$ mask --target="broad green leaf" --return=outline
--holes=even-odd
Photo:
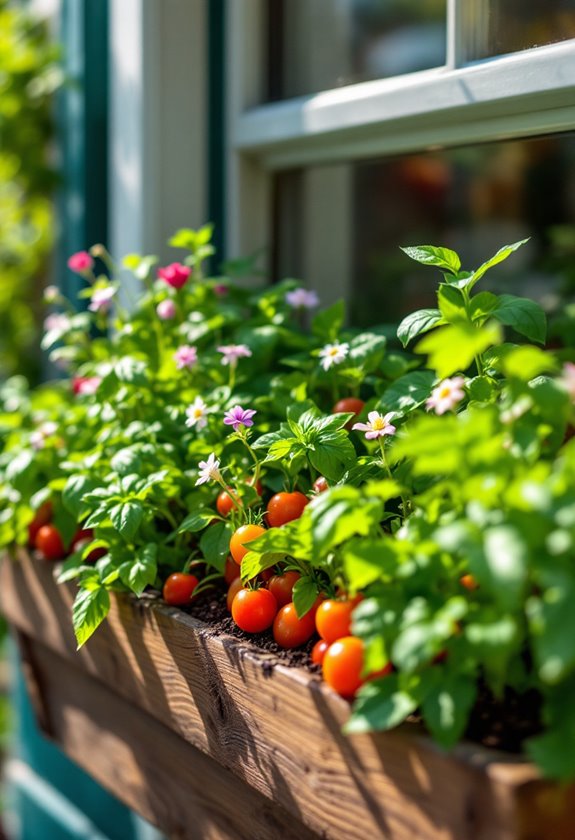
[[[397,675],[391,675],[372,684],[365,685],[360,691],[354,706],[352,716],[344,727],[344,731],[349,734],[391,729],[397,726],[416,710],[419,704],[418,699],[405,691],[399,688]]]
[[[543,682],[552,685],[564,678],[567,673],[575,667],[575,580],[572,574],[560,568],[548,569],[544,573],[545,591],[539,596],[534,596],[526,603],[539,677]]]
[[[449,376],[457,371],[465,371],[480,354],[493,345],[501,341],[502,336],[499,324],[492,322],[480,328],[464,323],[447,326],[422,339],[414,348],[416,353],[428,354],[428,365],[437,372],[438,377],[442,379]]]
[[[504,609],[512,609],[518,606],[524,589],[527,574],[528,552],[524,537],[516,528],[508,525],[502,525],[486,529],[483,535],[483,549],[482,556],[474,552],[470,554],[471,569],[480,582],[484,581],[488,584],[492,594]]]
[[[510,378],[516,378],[522,381],[526,382],[543,373],[552,372],[557,369],[557,363],[553,356],[545,351],[533,346],[526,345],[526,346],[517,347],[506,353],[500,364],[505,375]]]
[[[144,518],[144,508],[139,502],[131,501],[126,501],[113,506],[109,511],[109,516],[114,526],[124,538],[128,542],[132,540],[139,528]]]
[[[468,320],[463,294],[457,287],[446,284],[440,284],[437,295],[439,309],[444,320],[449,323],[456,323]]]
[[[451,747],[461,736],[467,723],[469,713],[477,695],[477,687],[475,678],[456,674],[448,674],[443,676],[439,687],[428,694],[422,705],[423,717],[433,736],[443,747]]]
[[[349,487],[336,487],[316,497],[310,505],[314,551],[321,557],[332,547],[338,545],[354,535],[366,536],[372,529],[377,529],[381,518],[383,505],[380,501],[363,501],[359,503],[360,498],[357,491]]]
[[[541,769],[546,777],[571,783],[575,775],[575,717],[573,713],[573,703],[568,703],[565,707],[562,719],[553,722],[553,729],[527,741],[526,745],[527,753]]]
[[[461,262],[459,257],[456,252],[444,247],[440,247],[426,245],[420,246],[401,247],[401,249],[407,256],[420,263],[435,266],[452,274],[457,274],[461,266]]]
[[[466,284],[468,288],[472,288],[475,284],[489,269],[505,260],[522,245],[529,241],[529,238],[528,238],[506,246],[503,246],[494,256],[484,263],[476,270],[471,274]]]
[[[345,305],[343,299],[335,303],[330,307],[319,312],[312,320],[312,333],[324,342],[333,342],[339,337],[345,316]]]
[[[438,309],[423,309],[412,313],[404,318],[400,323],[397,330],[397,336],[401,342],[404,348],[418,335],[426,332],[443,323],[443,319],[441,313]]]
[[[207,508],[200,508],[189,514],[180,524],[177,530],[178,533],[191,532],[196,532],[206,527],[212,520],[216,519],[214,512]]]
[[[344,570],[346,577],[350,582],[353,592],[359,591],[377,580],[385,581],[390,580],[397,564],[398,554],[395,543],[390,540],[372,538],[356,538],[345,542],[341,550]]]
[[[319,592],[317,585],[310,577],[302,576],[295,584],[292,593],[292,598],[298,618],[301,618],[309,612],[318,596]]]
[[[72,609],[73,625],[79,649],[90,637],[107,615],[110,607],[110,600],[108,591],[104,587],[100,586],[90,590],[80,589],[77,594]]]
[[[500,295],[498,299],[498,305],[492,312],[493,317],[503,324],[511,327],[517,332],[538,343],[543,344],[546,338],[546,317],[544,311],[535,301],[525,298],[517,297],[513,295]]]
[[[157,551],[158,545],[151,543],[140,548],[134,553],[133,558],[122,564],[119,569],[119,574],[122,582],[129,587],[139,598],[148,585],[152,585],[156,579],[157,571]]]
[[[242,580],[246,581],[256,577],[261,572],[272,567],[285,560],[286,552],[268,552],[258,553],[255,551],[248,551],[243,557],[241,565],[241,574]]]
[[[207,563],[212,566],[218,571],[223,573],[226,559],[229,553],[229,546],[232,533],[232,527],[231,523],[225,522],[217,522],[206,529],[202,535],[199,545],[201,551]]]
[[[474,296],[471,300],[469,306],[469,313],[472,321],[482,324],[493,312],[499,304],[499,300],[498,296],[490,292],[484,291]]]
[[[95,479],[83,474],[69,476],[62,494],[62,500],[67,510],[78,518],[82,508],[82,498],[84,494],[93,490],[99,485]]]
[[[416,408],[423,404],[431,394],[435,380],[434,374],[430,371],[421,371],[410,372],[396,380],[383,394],[377,406],[377,410],[388,411],[397,411],[403,413]]]
[[[136,385],[145,385],[147,381],[147,368],[146,363],[129,356],[125,356],[116,361],[114,365],[114,373],[119,381]]]

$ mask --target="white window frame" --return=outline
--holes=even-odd
[[[263,90],[264,0],[227,0],[227,161],[227,239],[229,256],[245,255],[271,243],[271,186],[274,173],[285,169],[395,155],[483,142],[523,138],[575,129],[575,39],[467,64],[461,35],[464,0],[447,0],[447,61],[443,67],[388,79],[367,82],[261,106]],[[330,243],[350,236],[348,207],[328,207],[334,217],[318,226],[313,211],[306,216],[306,236],[314,253],[305,255],[310,272],[330,251]],[[339,285],[345,285],[348,266],[342,265]],[[343,253],[350,254],[349,240],[343,247]]]

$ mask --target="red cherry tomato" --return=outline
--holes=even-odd
[[[327,491],[329,487],[327,480],[324,476],[319,476],[316,480],[313,485],[313,490],[317,493],[321,493]]]
[[[267,506],[267,516],[268,522],[271,527],[278,527],[291,521],[298,519],[309,502],[309,499],[302,493],[297,491],[292,493],[278,493],[271,498]]]
[[[167,604],[174,605],[183,605],[188,604],[191,600],[195,589],[199,584],[198,578],[193,575],[182,573],[172,573],[166,580],[163,587],[163,597]]]
[[[361,399],[353,397],[348,397],[340,400],[332,407],[332,414],[345,413],[352,413],[356,416],[360,414],[366,404]],[[344,427],[347,429],[351,429],[355,421],[355,417],[349,420]]]
[[[322,602],[318,607],[316,614],[316,627],[318,632],[321,637],[331,644],[343,637],[351,636],[351,615],[356,605],[354,601],[327,599]]]
[[[389,675],[393,672],[393,664],[389,661],[383,668],[377,671],[371,672],[365,679],[366,682],[385,677]]]
[[[464,574],[460,579],[460,584],[469,591],[473,591],[480,587],[473,575],[469,574]]]
[[[322,665],[325,654],[329,647],[329,643],[323,639],[319,639],[315,644],[312,650],[311,655],[311,660],[313,664]]]
[[[314,616],[309,612],[302,617],[298,618],[294,604],[291,602],[281,607],[274,620],[273,627],[273,633],[275,641],[280,647],[288,649],[299,647],[307,642],[313,635],[315,631],[315,625]]]
[[[61,559],[65,556],[66,552],[60,533],[54,525],[47,524],[40,527],[37,533],[35,541],[35,547],[43,556],[45,560],[54,561]]]
[[[267,629],[273,624],[277,611],[277,603],[274,597],[267,589],[262,588],[256,590],[242,589],[237,593],[232,603],[232,616],[236,624],[244,631],[250,633],[258,633]]]
[[[226,560],[223,577],[226,583],[229,585],[240,576],[240,569],[237,563],[229,556]]]
[[[268,584],[268,583],[274,575],[273,568],[269,568],[264,570],[258,574],[257,578],[264,584]]]
[[[280,575],[275,575],[271,577],[268,584],[268,588],[275,597],[279,608],[284,606],[292,601],[292,594],[294,585],[300,578],[300,574],[295,571],[287,571]]]
[[[74,536],[71,546],[71,552],[77,552],[94,539],[94,533],[93,529],[79,529]],[[104,547],[99,547],[92,550],[82,562],[89,563],[94,563],[108,553],[108,549]]]
[[[251,478],[247,480],[247,484],[255,487],[255,489],[258,495],[261,496],[263,492],[263,486],[260,480],[258,479],[254,486],[254,482],[254,478],[252,476]]]
[[[245,543],[255,540],[259,536],[264,533],[266,529],[261,526],[254,524],[247,524],[239,527],[232,536],[230,542],[230,552],[235,562],[240,565],[243,558],[249,549],[245,547]]]
[[[345,698],[352,699],[362,684],[362,674],[364,650],[363,643],[359,638],[352,636],[346,636],[330,645],[324,656],[322,667],[323,677],[327,684],[339,694]]]
[[[231,612],[232,608],[232,604],[236,594],[242,589],[244,588],[240,577],[239,576],[234,579],[229,586],[226,599],[227,610]],[[237,569],[237,564],[235,564]]]
[[[239,508],[226,491],[222,490],[217,497],[216,507],[219,514],[224,517],[228,516],[232,510]]]
[[[43,525],[47,525],[51,520],[53,511],[52,505],[50,501],[46,501],[37,510],[32,521],[28,527],[28,544],[31,546],[35,546],[36,538],[39,530]]]

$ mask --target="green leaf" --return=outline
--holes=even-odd
[[[403,413],[415,409],[424,403],[431,394],[435,381],[435,375],[430,371],[413,371],[399,378],[385,391],[380,400],[376,409],[386,411],[397,411]]]
[[[145,385],[147,382],[147,367],[145,362],[129,356],[126,356],[116,361],[113,368],[115,376],[119,381],[135,385]]]
[[[535,301],[525,298],[517,297],[513,295],[500,295],[498,299],[498,305],[492,312],[493,317],[503,324],[511,327],[517,332],[531,340],[541,344],[545,343],[547,326],[545,312]]]
[[[311,512],[312,530],[314,552],[319,556],[323,556],[331,548],[343,542],[353,535],[366,536],[373,529],[377,529],[381,518],[383,506],[379,500],[362,501],[359,505],[360,497],[358,491],[350,487],[335,487],[316,497],[308,507]]]
[[[442,675],[441,683],[439,687],[428,694],[422,705],[423,717],[433,736],[444,747],[451,747],[460,737],[465,729],[471,708],[476,698],[477,690],[475,679],[463,675],[451,674]]]
[[[528,755],[532,758],[541,769],[546,777],[567,782],[571,782],[575,776],[575,722],[571,703],[565,707],[562,719],[553,722],[553,729],[527,741],[526,747]]]
[[[218,571],[223,573],[225,566],[226,559],[229,553],[229,548],[232,531],[232,527],[231,523],[225,522],[217,522],[206,529],[202,535],[199,543],[199,547],[207,563],[212,566]]]
[[[401,250],[408,256],[419,263],[436,266],[455,275],[459,272],[461,265],[460,259],[456,252],[444,247],[438,247],[426,245],[420,246],[401,247]]]
[[[491,322],[479,329],[467,323],[460,323],[445,327],[422,339],[414,348],[416,353],[428,354],[428,365],[437,372],[438,377],[442,379],[449,376],[457,371],[465,371],[471,364],[476,356],[480,355],[489,347],[501,341],[501,329],[497,323]]]
[[[325,342],[333,342],[338,338],[342,328],[345,316],[345,305],[343,300],[339,300],[330,307],[319,312],[312,320],[312,333]]]
[[[192,532],[196,532],[203,529],[207,525],[216,518],[214,512],[207,508],[200,508],[189,514],[178,526],[177,533]]]
[[[439,287],[437,295],[438,297],[438,305],[442,316],[445,321],[449,323],[456,323],[468,320],[463,294],[459,289],[454,286],[442,283]]]
[[[397,675],[391,675],[372,684],[365,685],[360,691],[354,706],[352,716],[344,727],[344,731],[349,734],[391,729],[397,726],[416,710],[419,704],[417,699],[409,693],[399,688]]]
[[[489,269],[505,260],[522,245],[529,241],[529,238],[528,238],[506,246],[503,246],[494,256],[484,263],[476,270],[471,274],[466,283],[468,288],[472,288],[475,284]]]
[[[102,586],[92,589],[80,589],[77,594],[72,609],[73,625],[79,649],[90,637],[108,614],[110,606],[109,592]]]
[[[342,549],[342,557],[345,576],[351,583],[354,592],[362,589],[379,579],[384,582],[391,579],[391,574],[396,568],[398,556],[397,545],[390,540],[367,538],[352,539],[345,543]]]
[[[426,332],[443,323],[442,313],[437,309],[423,309],[412,313],[405,317],[400,323],[397,330],[397,336],[401,342],[404,348],[418,335]]]
[[[540,597],[531,597],[527,603],[527,610],[539,676],[544,683],[554,685],[564,678],[567,673],[575,667],[575,581],[572,574],[560,568],[553,569],[549,568],[544,571],[545,590]]]
[[[319,592],[317,585],[312,578],[305,576],[301,576],[296,582],[293,588],[292,595],[292,599],[298,618],[301,618],[309,612],[318,596]]]
[[[126,501],[113,506],[108,513],[111,520],[114,526],[126,541],[131,541],[140,527],[144,517],[144,508],[139,502],[131,501]]]
[[[334,482],[339,480],[345,468],[351,465],[356,459],[356,452],[346,432],[342,431],[333,433],[329,437],[324,434],[316,444],[307,448],[308,458],[315,469],[329,480]]]
[[[469,306],[469,311],[470,317],[473,322],[483,323],[492,313],[497,307],[499,303],[499,297],[492,293],[484,291],[474,296],[471,300]]]
[[[241,565],[241,576],[244,581],[253,579],[261,572],[266,570],[285,560],[286,552],[268,552],[258,553],[255,551],[248,551],[243,557]]]
[[[81,474],[70,476],[67,481],[62,494],[62,500],[64,505],[70,513],[78,518],[82,509],[82,498],[86,492],[90,492],[98,486],[99,482],[86,475]]]
[[[126,561],[119,568],[120,579],[127,586],[139,597],[148,585],[152,585],[156,579],[157,571],[157,555],[158,547],[156,544],[150,543],[137,550],[134,555],[133,560]]]
[[[485,530],[483,536],[483,564],[475,552],[470,553],[471,572],[476,573],[480,583],[484,580],[488,584],[493,595],[504,609],[513,609],[519,605],[523,592],[527,574],[528,552],[525,540],[520,532],[514,527],[506,525],[492,527]]]
[[[505,375],[509,378],[514,378],[524,381],[528,381],[543,373],[556,371],[557,367],[557,363],[553,356],[536,347],[527,345],[515,348],[506,353],[501,362],[501,367]]]

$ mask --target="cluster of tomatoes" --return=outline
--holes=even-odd
[[[37,551],[45,560],[55,562],[61,560],[70,554],[78,551],[93,540],[94,536],[93,530],[79,527],[75,533],[68,548],[67,548],[59,530],[52,522],[53,510],[51,502],[46,502],[40,506],[28,528],[28,544]],[[88,563],[94,563],[107,552],[105,548],[96,548],[84,560]]]

